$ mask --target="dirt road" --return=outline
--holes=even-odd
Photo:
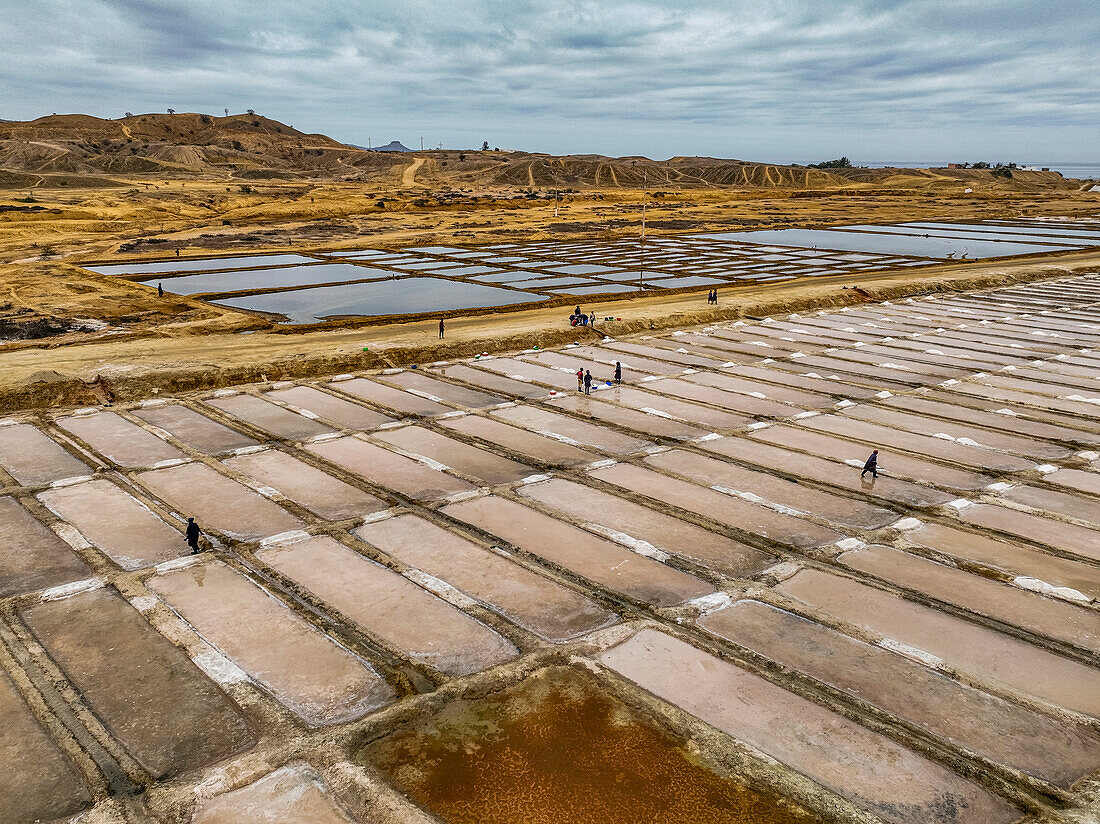
[[[1100,253],[1086,252],[1046,260],[957,264],[929,268],[916,278],[911,271],[853,274],[773,285],[758,285],[722,290],[718,308],[708,306],[703,292],[635,298],[584,305],[601,321],[597,332],[569,328],[563,308],[546,308],[454,318],[447,321],[447,340],[438,341],[436,317],[392,324],[296,334],[292,332],[221,333],[111,340],[53,348],[25,349],[3,353],[0,377],[0,410],[55,404],[63,398],[72,403],[96,402],[92,393],[81,401],[79,383],[104,378],[119,399],[161,391],[217,387],[243,381],[341,372],[361,368],[406,365],[540,346],[558,345],[598,334],[613,336],[760,315],[861,303],[870,295],[877,299],[895,299],[913,294],[986,287],[1100,269]]]
[[[425,162],[425,158],[416,158],[404,171],[402,175],[402,186],[407,187],[411,187],[422,184],[416,184],[415,177],[417,172]]]

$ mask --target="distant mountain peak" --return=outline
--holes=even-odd
[[[369,149],[370,151],[387,152],[409,152],[413,150],[403,145],[400,141],[395,140],[383,146],[374,146]]]

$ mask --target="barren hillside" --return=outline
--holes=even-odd
[[[996,177],[989,170],[841,169],[824,170],[705,157],[674,157],[660,162],[644,158],[447,150],[406,153],[372,152],[316,134],[306,134],[275,120],[256,115],[214,116],[196,113],[141,114],[110,121],[85,115],[54,115],[23,122],[0,122],[0,188],[121,185],[117,178],[285,179],[361,181],[377,184],[408,185],[402,172],[417,159],[416,183],[476,188],[509,187],[597,189],[639,189],[645,180],[653,190],[700,188],[817,190],[874,188],[933,189],[972,183],[1007,191],[1070,190],[1076,185],[1055,173],[1014,171],[1012,178]]]

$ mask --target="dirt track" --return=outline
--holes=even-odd
[[[152,392],[221,387],[242,381],[296,377],[366,368],[416,364],[492,352],[563,344],[595,333],[568,328],[561,307],[448,319],[446,340],[437,340],[437,319],[298,334],[264,331],[242,334],[238,331],[109,340],[51,348],[26,348],[4,354],[0,385],[0,409],[7,410],[72,403],[96,403],[105,399],[104,385],[115,399],[125,400]],[[638,298],[585,306],[600,318],[611,316],[617,320],[599,325],[600,332],[613,336],[741,317],[865,302],[869,298],[849,287],[859,286],[866,295],[879,300],[920,294],[995,286],[1100,269],[1100,255],[1093,251],[1040,259],[946,265],[923,270],[918,278],[910,272],[867,273],[723,290],[718,309],[707,309],[703,292]]]

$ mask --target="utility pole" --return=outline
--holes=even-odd
[[[647,194],[647,171],[645,167],[643,167],[643,205],[642,218],[641,237],[644,244],[646,228],[646,216]]]
[[[554,216],[556,220],[558,217],[558,213],[559,191],[555,189],[555,203]]]
[[[368,135],[368,150],[371,150],[371,139]]]
[[[420,150],[423,151],[424,149],[424,140],[422,135],[420,138]]]

